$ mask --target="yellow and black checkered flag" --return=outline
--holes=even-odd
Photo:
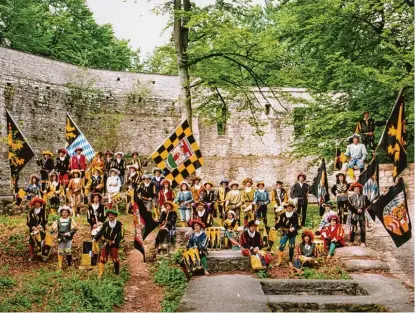
[[[174,187],[182,182],[185,178],[193,173],[205,163],[199,147],[195,140],[191,129],[187,120],[184,120],[154,153],[152,153],[151,157],[159,168],[161,169],[166,179],[169,179],[172,183],[172,187]]]

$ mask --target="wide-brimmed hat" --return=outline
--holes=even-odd
[[[236,216],[235,212],[232,210],[228,210],[228,212],[227,210],[225,214],[232,214],[234,218]]]
[[[131,164],[133,165],[128,165],[127,167],[128,169],[135,168],[133,169],[138,170],[139,166],[138,168],[138,164]]]
[[[277,186],[278,184],[283,185],[283,182],[278,180],[276,182]]]
[[[335,177],[338,178],[339,176],[343,176],[345,178],[346,177],[345,173],[341,172],[337,172],[339,173],[336,173]]]
[[[360,135],[355,133],[356,134],[354,134],[348,138],[348,142],[351,143],[352,143],[352,142],[354,138],[358,138],[360,142],[361,138],[361,137]]]
[[[242,181],[242,185],[246,185],[249,181],[250,182],[252,186],[253,183],[253,180],[250,178],[246,178]]]
[[[153,168],[152,171],[153,174],[155,174],[155,172],[160,171],[158,172],[162,173],[162,170],[159,168]]]
[[[186,181],[182,181],[179,186],[181,189],[181,187],[184,183],[189,189],[190,187],[190,186],[188,182]]]
[[[171,184],[171,181],[167,179],[163,179],[161,183],[161,186],[163,186],[167,183],[169,186],[170,188]]]
[[[358,182],[355,182],[351,184],[349,188],[350,191],[353,191],[355,187],[359,187],[361,191],[362,191],[364,187],[363,186],[363,185]]]
[[[107,209],[106,212],[106,216],[110,215],[108,214],[114,214],[112,215],[118,216],[119,212],[115,210],[111,209]]]
[[[338,224],[340,221],[339,216],[336,214],[330,214],[328,217],[327,215],[326,222],[330,223],[331,221],[331,220],[335,219],[337,222]]]
[[[54,170],[53,170],[49,173],[49,177],[54,176],[58,177],[58,173]]]
[[[99,198],[100,203],[102,200],[102,195],[99,193],[92,193],[91,196],[91,201],[93,201],[94,197],[96,196],[100,197]]]
[[[152,178],[150,174],[143,174],[142,177],[143,180],[148,179],[152,180],[150,179]]]
[[[124,155],[124,153],[120,151],[118,152],[116,152],[115,155],[117,155],[121,154],[122,158]]]
[[[205,188],[207,184],[211,185],[211,187],[214,187],[214,183],[210,180],[206,181],[204,184],[204,186]]]
[[[31,174],[30,176],[30,180],[31,182],[32,178],[36,178],[38,182],[40,179],[40,178],[38,174]]]
[[[322,207],[324,207],[328,206],[332,208],[334,207],[334,205],[332,201],[328,201],[324,203],[323,202]]]
[[[96,155],[103,156],[103,152],[101,151],[100,151],[96,153],[98,154]]]
[[[35,204],[35,203],[39,202],[42,206],[43,205],[47,202],[41,198],[36,196],[37,197],[35,197],[31,200],[29,204],[30,206],[34,206]]]
[[[194,225],[197,224],[199,224],[201,228],[205,229],[204,228],[206,227],[204,223],[200,220],[196,219],[193,219],[189,221],[189,226],[191,226],[194,230]]]
[[[304,172],[300,172],[297,176],[297,180],[299,180],[299,177],[302,176],[303,176],[304,180],[306,180],[306,174]]]
[[[204,202],[200,201],[196,203],[195,205],[196,209],[198,206],[203,206],[205,209],[206,206]]]
[[[229,181],[225,178],[220,181],[220,185],[222,185],[222,183],[226,183],[227,186],[229,183]]]
[[[59,153],[63,153],[67,154],[68,153],[66,149],[62,148],[60,148],[60,150],[59,148],[57,152]]]
[[[99,175],[100,174],[102,173],[103,169],[98,167],[94,167],[90,169],[91,173],[94,173],[94,171],[97,171]]]
[[[84,149],[82,147],[78,147],[74,150],[75,152],[79,150],[82,152]]]
[[[289,201],[284,204],[284,208],[286,208],[290,206],[294,209],[295,208],[295,204],[291,201]]]
[[[256,185],[258,187],[260,187],[258,186],[262,184],[265,188],[265,183],[262,179],[261,181],[258,181]]]
[[[192,182],[195,182],[196,180],[201,181],[203,180],[198,176],[194,177],[192,180]]]
[[[256,226],[258,226],[260,224],[258,220],[252,220],[248,222],[247,227]]]
[[[71,172],[72,176],[74,173],[78,173],[80,176],[82,174],[80,170],[78,169],[75,169],[71,170]]]
[[[229,187],[233,188],[232,187],[233,185],[237,185],[238,188],[239,186],[239,182],[235,180],[234,180],[229,183]]]
[[[67,210],[69,215],[70,215],[72,211],[72,210],[69,206],[65,205],[64,206],[60,206],[58,209],[58,215],[61,215],[62,211],[66,210],[66,212]]]
[[[119,170],[115,168],[111,168],[109,171],[109,173],[114,172],[118,175],[120,172]]]
[[[53,153],[52,152],[48,150],[44,150],[43,152],[42,150],[42,155],[46,155],[53,156]]]
[[[134,152],[130,155],[132,156],[137,155],[138,157],[139,153],[138,152]]]
[[[312,242],[314,239],[314,235],[312,231],[308,230],[304,230],[302,233],[301,238],[304,239],[304,237],[308,236],[310,238],[310,242]]]
[[[108,150],[105,152],[105,155],[111,155],[112,157],[113,154],[114,153]]]
[[[169,204],[173,210],[174,206],[175,207],[174,203],[170,201],[165,201],[164,204],[165,207],[167,203],[168,204]]]

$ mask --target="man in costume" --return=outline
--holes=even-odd
[[[142,200],[148,212],[151,212],[153,207],[153,199],[156,199],[156,187],[151,181],[151,176],[147,174],[146,174],[142,176],[143,180],[143,183],[139,185],[138,193]]]
[[[55,221],[52,227],[52,232],[57,232],[58,246],[58,269],[62,269],[64,254],[66,257],[68,267],[70,267],[72,263],[72,258],[71,249],[72,241],[73,237],[76,232],[77,228],[76,222],[70,217],[71,211],[70,206],[61,206],[58,211],[59,218]]]
[[[168,239],[171,244],[174,240],[175,230],[176,229],[177,213],[175,212],[173,203],[170,201],[164,201],[164,210],[162,210],[159,221],[158,220],[159,226],[159,231],[156,238],[155,243],[155,247],[160,253],[162,244]]]
[[[37,165],[41,167],[40,173],[41,177],[41,181],[42,189],[43,192],[46,191],[46,186],[49,179],[49,174],[54,168],[54,162],[52,158],[53,154],[52,152],[48,151],[43,151],[42,153],[43,157],[42,158],[37,160]]]
[[[335,214],[327,216],[327,222],[330,224],[323,230],[322,235],[323,237],[326,241],[329,248],[328,258],[332,257],[334,253],[334,252],[337,247],[341,247],[345,245],[344,240],[344,231],[342,226],[339,222],[339,217]]]
[[[293,264],[296,269],[301,273],[301,267],[311,267],[315,263],[318,256],[317,245],[313,242],[314,236],[311,231],[306,230],[301,234],[302,243],[298,244],[295,258]]]
[[[88,182],[85,188],[88,192],[86,194],[87,197],[90,193],[102,193],[104,190],[104,178],[102,174],[102,172],[100,168],[91,168],[91,172],[92,174],[88,180]]]
[[[259,251],[263,246],[262,238],[260,233],[256,229],[259,224],[259,221],[251,220],[247,225],[246,230],[242,234],[240,238],[240,245],[242,248],[241,252],[243,256],[252,256],[252,255],[256,256],[261,260],[261,264],[266,267],[270,264],[271,260],[269,254],[262,255]]]
[[[75,169],[71,171],[72,179],[71,179],[67,188],[68,193],[71,199],[71,205],[74,211],[73,213],[75,217],[80,215],[83,193],[83,187],[84,185],[83,180],[81,177],[81,171],[77,169]]]
[[[108,260],[108,256],[110,255],[114,265],[114,273],[119,276],[120,270],[120,261],[118,253],[120,243],[124,236],[124,229],[122,223],[116,219],[118,212],[113,210],[109,209],[106,214],[108,219],[109,220],[105,221],[101,229],[94,238],[92,242],[98,241],[103,237],[104,243],[101,252],[99,266],[99,277],[102,277],[105,269],[105,264]]]
[[[28,201],[32,200],[32,198],[40,196],[41,192],[41,186],[39,182],[40,180],[39,176],[36,174],[32,174],[30,177],[29,182],[25,189],[26,194],[26,198]]]
[[[117,151],[115,160],[112,161],[112,165],[111,168],[114,168],[118,170],[119,171],[119,175],[118,173],[122,186],[124,183],[124,179],[126,168],[126,163],[124,159],[123,160],[124,153],[122,152],[118,152]]]
[[[257,184],[257,190],[255,191],[253,203],[258,206],[258,208],[256,212],[256,218],[259,219],[263,219],[264,225],[267,226],[267,206],[270,202],[270,199],[269,194],[265,189],[265,185],[264,181],[259,181]]]
[[[255,190],[252,186],[254,181],[250,178],[246,178],[241,182],[244,187],[242,191],[241,192],[241,196],[243,204],[242,205],[242,209],[244,212],[244,225],[246,226],[249,220],[252,220],[254,217],[254,198]]]
[[[285,208],[287,210],[281,216],[279,220],[275,225],[275,230],[280,229],[281,238],[280,239],[278,259],[277,266],[281,266],[284,252],[287,242],[289,242],[289,263],[290,267],[292,267],[295,245],[295,240],[298,233],[298,215],[294,210],[294,206],[292,203],[288,203]]]
[[[217,199],[217,195],[215,191],[214,189],[213,191],[213,182],[211,181],[207,181],[204,185],[204,190],[202,193],[201,199],[206,206],[207,210],[212,216],[213,217],[217,217],[217,213],[215,207],[215,203]]]
[[[200,202],[202,197],[202,193],[204,192],[204,188],[202,184],[201,183],[201,178],[199,177],[194,177],[192,181],[192,185],[190,189],[190,190],[192,193],[193,198],[194,202],[193,204],[194,212],[197,211],[194,209],[196,209],[195,205],[199,202]]]
[[[161,209],[162,212],[164,208],[164,204],[167,202],[173,202],[175,198],[175,193],[171,187],[171,183],[168,179],[164,179],[162,182],[162,190],[159,192],[158,197],[158,204]]]
[[[225,208],[225,202],[226,196],[230,189],[229,190],[228,183],[229,183],[227,179],[222,179],[221,183],[220,181],[220,186],[218,189],[218,199],[217,197],[218,203],[219,216],[221,220],[225,218],[224,212]]]
[[[76,154],[71,157],[70,164],[70,168],[72,171],[75,170],[79,170],[80,172],[80,178],[82,178],[85,176],[85,172],[87,168],[87,161],[85,155],[82,154],[83,148],[79,147],[75,149]]]
[[[334,196],[336,196],[337,201],[338,215],[340,219],[340,224],[346,224],[347,220],[348,212],[348,192],[347,192],[350,186],[351,185],[347,183],[345,174],[343,173],[337,173],[336,176],[336,183],[332,188],[331,190]]]
[[[70,169],[69,171],[70,163],[70,159],[67,153],[66,149],[62,149],[57,150],[59,155],[56,159],[55,164],[55,169],[59,175],[58,179],[60,184],[66,188],[69,183],[69,177]]]
[[[151,181],[155,186],[156,190],[156,194],[157,196],[159,192],[162,188],[162,182],[164,179],[164,177],[160,174],[162,174],[161,169],[157,168],[153,168],[153,172],[152,170],[154,176],[152,177]]]
[[[98,152],[94,158],[92,160],[90,165],[91,173],[93,168],[94,169],[98,170],[101,173],[103,173],[104,169],[105,161],[103,157],[103,153],[102,152]]]
[[[209,275],[207,268],[207,261],[206,256],[207,252],[208,240],[206,233],[204,231],[205,227],[204,223],[200,220],[190,220],[189,224],[192,227],[193,231],[189,238],[187,245],[187,249],[195,247],[198,249],[201,263],[203,267],[204,274]]]
[[[189,222],[191,215],[191,210],[193,201],[194,202],[192,194],[190,190],[189,189],[189,185],[186,181],[182,181],[179,187],[181,189],[180,190],[177,197],[174,201],[174,202],[179,204],[180,213],[181,217],[181,222],[185,221]]]
[[[363,118],[359,121],[357,125],[357,129],[361,132],[362,136],[362,142],[365,146],[365,147],[370,149],[373,150],[375,149],[375,138],[374,136],[376,123],[373,119],[369,117],[369,113],[370,112],[366,111],[363,114]]]
[[[345,156],[350,157],[348,165],[348,169],[352,169],[356,166],[361,170],[359,171],[363,171],[364,167],[364,163],[367,157],[367,151],[365,145],[360,143],[360,136],[361,135],[355,134],[353,136],[349,138],[349,142],[352,141],[347,147],[345,154]]]
[[[95,193],[91,195],[91,203],[88,208],[87,216],[87,220],[90,225],[91,231],[94,229],[100,228],[105,221],[106,220],[105,209],[104,205],[101,203],[102,199],[102,195],[98,193]]]
[[[239,184],[236,180],[230,182],[230,186],[231,190],[226,194],[225,201],[225,215],[228,209],[229,210],[233,210],[235,213],[235,217],[238,221],[240,224],[240,212],[242,203],[242,199],[240,190],[238,190]]]
[[[30,233],[29,242],[29,253],[30,255],[29,262],[33,261],[38,252],[41,250],[41,241],[45,238],[46,224],[47,226],[46,212],[44,207],[45,201],[39,197],[35,197],[29,202],[30,209],[27,215],[27,219],[26,223],[29,229],[29,235]]]
[[[55,170],[51,171],[49,176],[49,180],[46,187],[47,199],[49,200],[50,210],[50,211],[53,215],[59,207],[60,206],[61,186],[58,180],[58,176],[57,172]]]
[[[138,152],[133,152],[132,155],[132,159],[130,160],[129,161],[127,165],[137,165],[137,174],[139,175],[140,179],[143,174],[143,166],[145,166],[139,156]]]
[[[297,205],[297,213],[301,215],[301,227],[305,226],[307,214],[308,198],[309,186],[306,182],[305,184],[306,175],[302,172],[298,174],[297,178],[298,182],[294,184],[292,188],[291,187],[290,197],[296,201]]]
[[[196,211],[193,216],[193,219],[201,220],[205,225],[207,227],[211,227],[213,223],[213,221],[212,214],[207,210],[205,204],[202,202],[200,202],[196,204]]]
[[[359,223],[361,242],[361,246],[366,246],[365,242],[366,236],[366,228],[365,224],[366,220],[365,215],[365,211],[369,205],[368,197],[362,194],[363,187],[360,183],[356,182],[351,184],[350,188],[354,193],[349,198],[349,206],[351,213],[351,226],[350,241],[353,245],[355,239],[355,235],[357,230],[357,226]]]
[[[282,181],[277,180],[276,183],[276,189],[272,191],[271,198],[271,202],[275,202],[274,208],[275,210],[275,222],[273,223],[277,223],[280,215],[279,213],[283,211],[283,205],[288,202],[288,195],[287,191],[283,188],[282,189],[283,183]]]

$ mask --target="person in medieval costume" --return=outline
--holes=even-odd
[[[78,170],[80,173],[80,178],[82,178],[85,176],[85,172],[87,168],[87,160],[85,156],[85,155],[82,154],[84,148],[78,147],[75,149],[75,153],[77,153],[71,157],[70,162],[70,167],[71,171],[76,170]]]
[[[365,147],[370,149],[373,151],[375,148],[375,136],[374,136],[376,124],[377,124],[373,119],[369,117],[369,113],[370,112],[367,111],[363,112],[363,117],[358,123],[356,128],[356,132],[360,132],[362,137],[362,142],[365,146]]]
[[[227,217],[225,221],[224,220],[225,238],[225,243],[227,238],[232,246],[232,250],[239,250],[240,246],[238,240],[238,230],[239,224],[237,220],[235,218],[235,212],[232,210],[228,210],[227,213]]]
[[[92,160],[90,165],[91,173],[92,175],[93,173],[93,169],[97,170],[99,173],[103,173],[104,171],[105,161],[103,157],[103,153],[102,152],[98,152],[94,158]]]
[[[263,255],[258,252],[263,248],[262,235],[257,231],[257,227],[259,224],[259,220],[251,220],[247,225],[246,229],[242,234],[239,242],[242,249],[241,252],[243,256],[257,256],[260,260],[264,268],[268,267],[271,261],[271,256],[267,253]]]
[[[180,185],[180,190],[174,202],[179,204],[180,215],[181,221],[182,222],[184,221],[189,222],[191,216],[191,212],[192,204],[194,201],[192,194],[190,190],[189,185],[186,181],[182,181]]]
[[[205,225],[207,227],[211,227],[213,223],[213,221],[212,214],[207,210],[206,205],[202,202],[200,202],[196,204],[196,211],[193,216],[193,219],[197,219],[202,221]]]
[[[126,207],[127,212],[132,212],[132,209],[134,198],[136,191],[140,185],[141,180],[141,176],[138,173],[138,166],[137,164],[133,164],[127,166],[129,172],[127,178],[127,190],[126,194],[127,198],[127,209]]]
[[[121,183],[121,187],[124,183],[124,179],[125,175],[126,168],[127,169],[125,160],[123,159],[124,153],[122,152],[116,152],[116,157],[112,162],[112,164],[111,168],[114,168],[118,170],[119,172],[118,176],[119,176]]]
[[[26,199],[29,201],[33,199],[35,197],[39,197],[41,193],[41,189],[40,180],[39,176],[36,174],[32,174],[30,177],[29,182],[25,188],[26,195]]]
[[[240,224],[240,212],[242,204],[242,198],[240,190],[238,190],[239,184],[236,180],[230,182],[230,186],[231,190],[226,194],[225,201],[225,215],[228,210],[233,210],[235,213],[235,217],[238,221]]]
[[[104,178],[102,174],[102,167],[100,168],[91,168],[91,174],[92,174],[89,178],[87,184],[85,188],[86,192],[86,196],[89,196],[89,194],[94,193],[103,193],[104,191]]]
[[[297,180],[298,180],[292,187],[290,193],[290,198],[294,199],[297,204],[297,208],[296,209],[297,213],[301,215],[301,226],[299,225],[300,227],[305,226],[307,214],[308,200],[308,193],[310,188],[308,184],[306,183],[305,182],[306,178],[305,174],[301,172],[297,176]]]
[[[43,157],[42,158],[37,160],[37,165],[41,167],[40,171],[42,191],[46,191],[46,186],[49,179],[49,174],[54,168],[54,162],[52,158],[53,157],[53,153],[47,150],[42,152]]]
[[[152,174],[153,172],[153,178],[152,176],[151,182],[155,185],[156,191],[156,197],[162,188],[162,182],[164,179],[164,177],[162,175],[161,169],[157,168],[153,168]]]
[[[337,247],[342,247],[345,245],[344,238],[344,231],[342,226],[339,222],[339,217],[335,214],[327,216],[327,221],[329,224],[322,232],[322,237],[326,240],[327,246],[329,250],[327,258],[328,257],[329,259],[332,255],[333,257],[334,252]]]
[[[203,267],[204,274],[209,275],[207,268],[207,260],[206,258],[208,242],[208,237],[204,231],[205,227],[204,223],[200,220],[190,220],[189,225],[191,226],[193,231],[189,238],[188,242],[186,246],[188,249],[196,247],[198,249],[201,263]]]
[[[93,240],[93,242],[99,241],[102,237],[105,242],[103,245],[99,261],[99,277],[102,277],[105,269],[105,264],[108,260],[108,258],[110,255],[114,265],[114,273],[119,276],[120,270],[120,261],[118,251],[120,247],[120,243],[124,236],[124,228],[122,223],[116,219],[118,212],[114,210],[109,209],[106,213],[107,217],[107,221],[104,222],[102,228],[96,235]]]
[[[70,159],[67,153],[66,149],[62,148],[58,150],[58,156],[55,161],[55,169],[59,175],[58,180],[61,185],[65,188],[67,187],[69,183],[70,165]]]
[[[317,232],[316,230],[316,235],[322,234],[321,233],[321,231],[328,226],[329,226],[330,222],[331,221],[327,221],[328,216],[334,215],[337,213],[333,210],[334,206],[333,203],[330,201],[328,201],[322,205],[324,209],[325,210],[320,223]]]
[[[137,167],[137,172],[140,177],[143,175],[143,168],[145,165],[141,159],[140,160],[139,153],[137,152],[133,152],[132,154],[132,158],[128,161],[127,165],[136,165]]]
[[[214,185],[212,181],[207,181],[204,185],[204,190],[201,195],[201,200],[206,206],[207,211],[211,214],[212,217],[217,217],[217,213],[215,208],[215,204],[217,199],[217,195],[215,190],[213,188]]]
[[[175,198],[175,193],[171,187],[171,183],[168,179],[164,179],[162,182],[162,188],[158,195],[158,204],[161,209],[161,211],[163,211],[165,202],[173,202]]]
[[[265,226],[267,226],[267,206],[270,202],[270,197],[268,191],[265,190],[265,185],[264,181],[259,181],[257,184],[257,189],[255,192],[254,197],[253,204],[257,205],[258,208],[256,212],[256,219],[262,219]]]
[[[114,160],[112,152],[108,150],[105,154],[104,165],[104,185],[106,188],[107,182],[107,180],[110,175],[110,173],[109,173],[112,167],[111,167],[113,163]]]
[[[254,214],[255,208],[253,204],[254,200],[255,189],[252,186],[254,181],[250,178],[246,178],[242,181],[243,189],[241,192],[241,196],[243,204],[241,209],[244,211],[244,225],[246,226],[249,220],[255,219],[254,218]]]
[[[288,203],[285,208],[285,213],[281,215],[280,219],[275,225],[275,230],[280,229],[280,233],[281,235],[280,239],[278,259],[277,266],[281,266],[284,252],[287,242],[289,243],[289,263],[290,267],[293,267],[293,259],[295,247],[295,242],[298,231],[299,226],[298,222],[299,220],[297,214],[294,210],[294,206],[292,203]]]
[[[105,211],[105,207],[102,203],[102,195],[99,193],[93,193],[95,194],[91,194],[91,203],[88,208],[87,216],[87,220],[90,225],[91,232],[94,229],[100,228],[105,221],[106,219]]]
[[[106,186],[108,194],[108,207],[111,209],[115,198],[117,198],[119,195],[121,188],[122,185],[121,180],[119,176],[119,170],[115,168],[113,168],[109,171],[110,175],[107,180],[107,186]]]
[[[371,203],[380,196],[379,190],[379,186],[377,182],[377,175],[375,172],[368,180],[364,186],[363,189],[363,193],[366,197],[367,196],[369,202]]]
[[[158,221],[159,227],[159,231],[156,238],[155,243],[155,247],[160,253],[163,242],[164,244],[167,239],[171,243],[175,242],[174,241],[175,232],[176,228],[177,214],[174,209],[174,204],[170,201],[165,201],[163,205],[164,205],[164,210],[162,210],[160,217]]]
[[[60,197],[62,193],[61,186],[58,180],[58,176],[57,172],[53,170],[51,172],[49,176],[49,180],[46,187],[47,199],[49,200],[50,212],[50,213],[55,214],[60,205]]]
[[[192,191],[192,196],[194,200],[193,205],[193,211],[195,214],[196,209],[195,205],[199,202],[200,202],[202,197],[202,193],[204,192],[204,188],[201,182],[201,178],[196,176],[192,181],[192,185],[190,189],[191,193]]]
[[[348,205],[350,209],[351,213],[351,226],[350,241],[353,245],[355,238],[356,233],[358,224],[360,228],[361,246],[366,246],[366,224],[365,226],[366,220],[366,215],[365,217],[366,210],[369,205],[368,198],[362,192],[364,187],[360,183],[356,182],[351,184],[350,188],[354,193],[348,198],[349,202]]]
[[[28,226],[29,230],[29,253],[30,255],[29,262],[33,261],[35,257],[42,248],[41,244],[43,239],[45,238],[45,234],[47,222],[46,213],[44,206],[46,202],[42,198],[38,197],[34,197],[29,203],[30,209],[27,215],[26,225]]]
[[[156,186],[152,183],[151,179],[151,175],[146,174],[142,176],[143,181],[140,185],[137,192],[143,201],[144,205],[146,208],[148,212],[152,212],[153,204],[153,199],[155,199],[157,195],[156,194]]]
[[[354,134],[353,136],[349,138],[349,143],[351,140],[351,142],[347,147],[345,154],[345,156],[350,157],[348,165],[349,170],[350,169],[355,169],[355,165],[360,171],[363,171],[364,167],[364,163],[367,157],[367,152],[366,148],[364,144],[360,143],[360,138],[361,138],[359,134]]]
[[[301,272],[301,268],[306,267],[312,267],[316,263],[316,259],[318,255],[317,245],[313,242],[314,236],[312,232],[308,230],[304,230],[301,236],[302,241],[298,245],[296,250],[296,254],[293,263],[294,267]]]
[[[225,204],[226,196],[230,189],[229,189],[228,185],[229,183],[227,179],[222,179],[219,186],[218,191],[217,202],[219,214],[220,219],[222,220],[227,217],[225,217]]]
[[[338,215],[340,219],[340,224],[345,224],[347,223],[348,209],[348,192],[347,192],[350,186],[347,181],[344,173],[337,173],[336,176],[336,183],[331,189],[332,192],[335,197],[336,195],[337,203]]]
[[[71,200],[71,206],[74,211],[73,213],[75,217],[80,215],[83,193],[84,182],[82,178],[81,177],[82,173],[80,170],[76,169],[71,171],[72,178],[70,180],[69,184],[67,188],[68,193]]]
[[[283,187],[282,189],[283,183],[284,182],[277,180],[276,183],[276,188],[272,191],[271,196],[271,202],[275,202],[274,209],[274,217],[275,221],[274,224],[277,223],[281,213],[283,209],[284,204],[288,202],[288,193]]]
[[[70,206],[61,206],[58,211],[59,218],[55,221],[52,227],[52,232],[57,233],[58,245],[58,269],[62,269],[64,256],[66,256],[68,267],[72,266],[72,256],[71,251],[72,241],[73,237],[77,230],[77,226],[75,221],[70,217],[71,211]]]

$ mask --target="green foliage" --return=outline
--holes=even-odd
[[[301,278],[308,279],[339,279],[346,280],[351,279],[350,275],[344,270],[340,267],[338,266],[334,266],[336,267],[325,267],[321,269],[305,268],[303,268],[303,274],[299,276],[301,276]]]
[[[264,270],[260,270],[255,272],[257,278],[261,279],[265,279],[270,277],[269,276],[268,273]]]
[[[16,284],[14,280],[8,277],[2,276],[0,276],[0,288],[7,288],[12,287]]]

